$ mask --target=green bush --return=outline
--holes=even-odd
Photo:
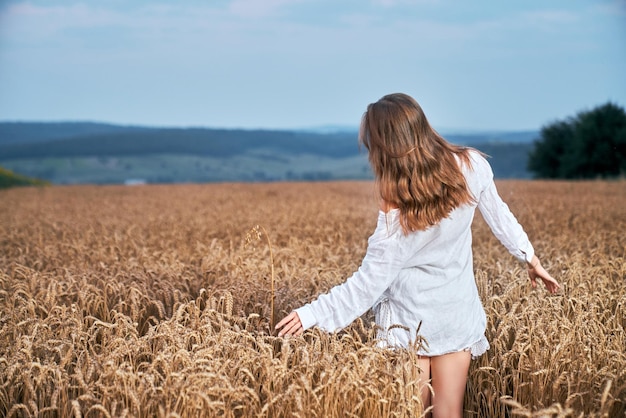
[[[11,171],[0,167],[0,189],[2,189],[19,186],[31,186],[35,185],[38,186],[49,185],[50,183],[46,181],[32,178],[14,173]]]

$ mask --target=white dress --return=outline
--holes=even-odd
[[[336,286],[310,303],[296,310],[305,329],[317,326],[331,333],[345,327],[372,307],[376,316],[376,324],[380,327],[379,338],[381,346],[409,348],[416,340],[417,328],[427,344],[418,350],[421,355],[434,356],[469,349],[475,358],[490,348],[485,336],[486,316],[476,286],[473,269],[471,224],[477,206],[493,233],[514,257],[523,262],[531,262],[534,251],[525,232],[497,193],[490,164],[478,153],[471,151],[472,168],[462,167],[469,189],[477,202],[454,209],[449,216],[430,228],[404,235],[399,222],[399,212],[396,208],[386,213],[379,211],[377,227],[369,239],[366,254],[359,269],[343,283]]]

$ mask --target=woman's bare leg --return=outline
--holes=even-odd
[[[433,417],[457,417],[461,418],[463,414],[463,401],[471,358],[471,353],[468,351],[462,351],[439,356],[435,356],[430,359],[430,370],[434,395],[433,396]]]

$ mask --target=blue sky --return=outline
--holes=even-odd
[[[420,102],[432,124],[440,130],[510,130],[533,129],[610,101],[626,107],[626,0],[535,0],[513,1],[422,0],[207,0],[203,1],[117,0],[79,1],[56,0],[0,1],[0,121],[83,120],[142,125],[265,128],[297,128],[330,125],[357,126],[367,104],[390,92],[407,92]]]

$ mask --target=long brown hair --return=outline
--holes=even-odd
[[[414,231],[423,230],[438,223],[454,209],[475,200],[469,191],[456,155],[463,164],[471,165],[468,148],[455,145],[448,142],[432,128],[419,104],[410,96],[400,93],[385,96],[378,101],[369,105],[362,118],[359,140],[368,150],[368,158],[375,175],[380,195],[385,205],[398,208],[400,212],[400,222],[405,234]]]

